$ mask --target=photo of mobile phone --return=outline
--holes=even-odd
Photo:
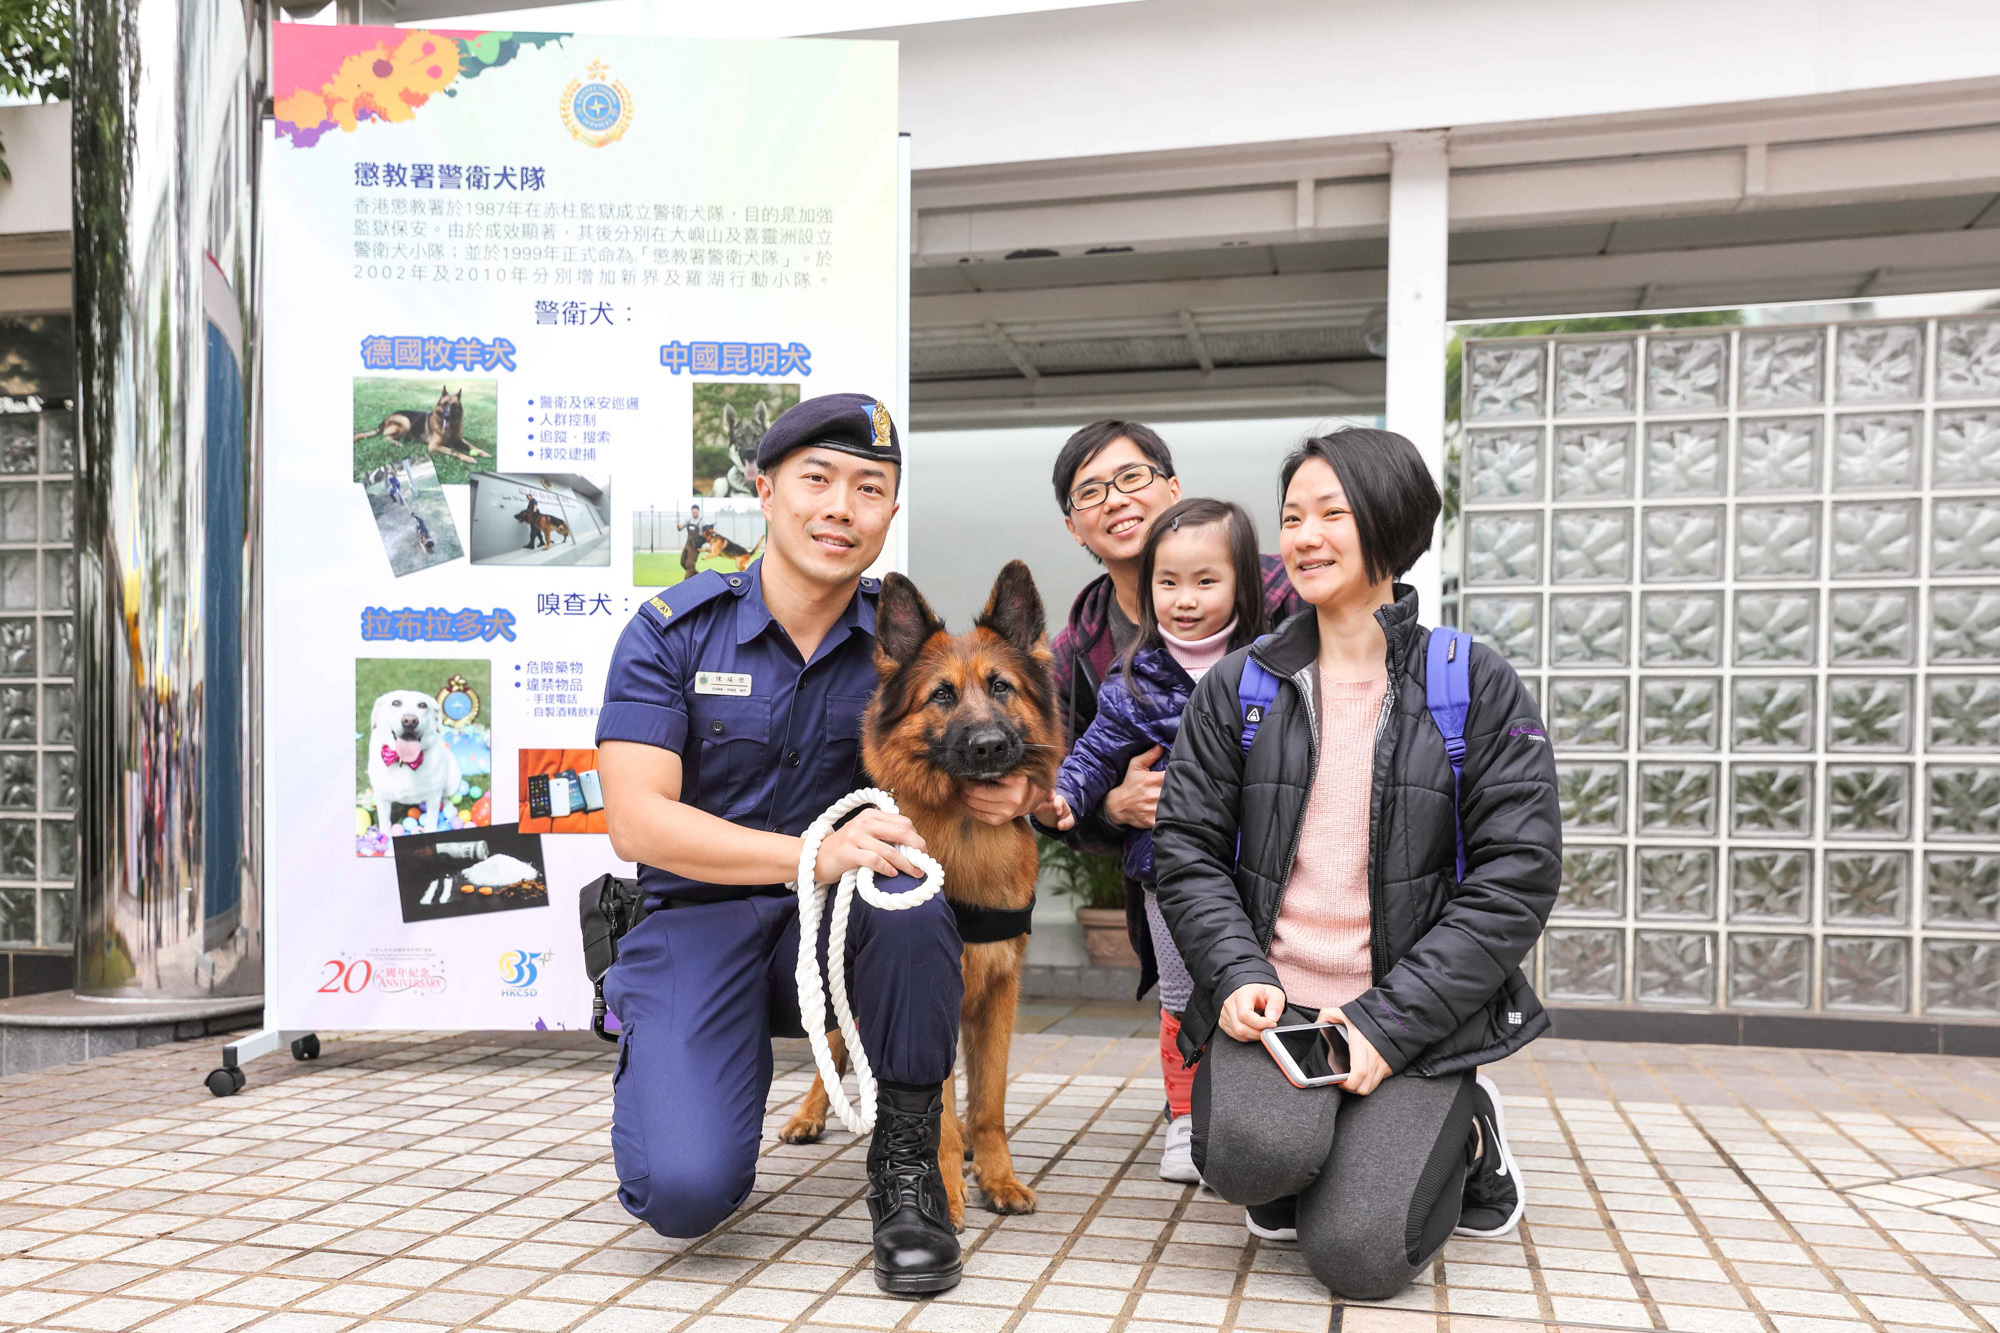
[[[529,815],[533,818],[549,818],[551,814],[550,782],[546,775],[531,775],[527,782]]]
[[[1331,1023],[1310,1023],[1275,1027],[1262,1032],[1262,1042],[1290,1083],[1299,1089],[1337,1084],[1348,1078],[1350,1067],[1347,1043],[1340,1025]]]
[[[585,793],[578,772],[573,769],[566,769],[557,775],[556,782],[567,787],[571,812],[580,814],[586,810]]]
[[[563,817],[571,813],[572,804],[569,784],[558,776],[549,782],[548,795],[549,811],[552,817]]]
[[[593,769],[583,771],[578,775],[583,796],[583,808],[587,813],[602,810],[604,806],[600,777],[598,772]]]

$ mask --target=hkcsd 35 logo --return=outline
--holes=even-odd
[[[549,966],[553,956],[552,951],[535,952],[516,948],[500,955],[499,966],[503,997],[530,997],[538,994],[537,983],[543,969]]]

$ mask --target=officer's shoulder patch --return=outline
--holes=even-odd
[[[694,576],[648,599],[646,603],[661,624],[669,624],[715,598],[728,590],[728,584],[721,575],[713,571],[702,571]]]
[[[879,594],[882,585],[880,579],[872,577],[863,577],[859,582],[860,591],[871,596]]]

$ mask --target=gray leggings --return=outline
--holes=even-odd
[[[1432,1078],[1392,1076],[1366,1097],[1343,1094],[1335,1087],[1297,1089],[1288,1082],[1260,1043],[1240,1043],[1218,1030],[1197,1069],[1193,1093],[1193,1155],[1205,1183],[1230,1202],[1252,1206],[1298,1195],[1298,1239],[1311,1272],[1339,1298],[1383,1300],[1404,1288],[1441,1250],[1459,1219],[1472,1128],[1474,1076],[1469,1072]],[[1311,1021],[1311,1016],[1293,1010],[1286,1022]]]

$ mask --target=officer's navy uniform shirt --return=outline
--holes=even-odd
[[[867,579],[807,662],[763,602],[760,558],[738,576],[704,571],[644,603],[622,634],[611,662],[595,740],[637,742],[676,751],[683,759],[681,801],[738,825],[798,836],[837,799],[862,785],[859,746],[863,713],[878,680],[874,663],[876,579]],[[641,864],[638,882],[650,900],[668,896],[706,900],[791,891],[788,885],[714,885]],[[702,672],[738,677],[706,690],[697,687]],[[741,677],[748,677],[748,694],[710,691],[740,688]]]

